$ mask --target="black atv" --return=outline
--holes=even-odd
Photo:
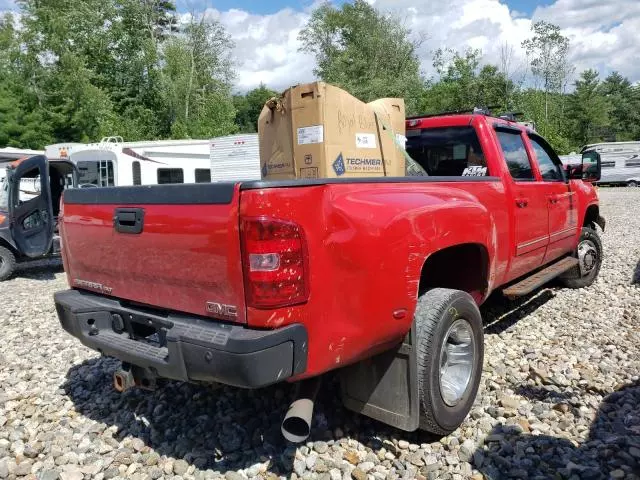
[[[57,229],[57,222],[62,194],[65,189],[76,187],[78,179],[77,168],[68,160],[49,161],[44,155],[37,155],[11,162],[6,169],[6,176],[0,180],[0,282],[12,276],[18,263],[30,260],[59,256],[60,252],[60,244]]]

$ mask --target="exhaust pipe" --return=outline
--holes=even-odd
[[[298,390],[296,394],[295,400],[290,406],[281,426],[281,430],[284,438],[293,443],[302,443],[309,437],[311,430],[311,426],[315,399],[319,390],[321,381],[320,377],[305,380],[298,384]]]

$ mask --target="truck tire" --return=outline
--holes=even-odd
[[[0,281],[4,281],[12,275],[15,270],[16,266],[16,259],[14,253],[10,250],[4,247],[0,246]]]
[[[473,406],[478,390],[481,378],[484,354],[482,318],[479,309],[472,297],[466,292],[448,289],[436,288],[425,293],[419,298],[415,316],[420,412],[420,429],[439,435],[448,435],[460,426]]]
[[[569,288],[577,289],[587,287],[594,283],[599,273],[601,267],[603,256],[603,248],[601,239],[595,229],[587,227],[583,227],[577,248],[574,254],[580,261],[582,265],[572,269],[560,276],[560,280]]]

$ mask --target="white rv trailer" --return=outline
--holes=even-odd
[[[143,185],[175,183],[201,183],[210,182],[209,140],[175,140],[124,142],[122,137],[108,137],[95,144],[59,144],[47,146],[47,157],[66,155],[79,169],[79,179],[78,183],[81,188],[94,187]]]
[[[59,144],[47,146],[47,157],[67,157],[79,168],[79,184],[80,188],[93,187],[144,185],[176,183],[208,183],[212,181],[260,179],[258,136],[254,134],[215,138],[210,140],[173,140],[126,142],[120,137],[109,137],[96,144]]]
[[[602,166],[601,178],[598,184],[608,184],[629,185],[636,186],[640,185],[640,141],[632,141],[630,142],[617,142],[603,143],[588,145],[582,148],[581,154],[585,154],[594,151],[600,154]]]

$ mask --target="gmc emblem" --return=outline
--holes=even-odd
[[[214,302],[207,302],[206,307],[206,311],[214,316],[221,317],[225,319],[231,319],[235,320],[238,316],[237,311],[237,307],[232,305],[227,305]]]

